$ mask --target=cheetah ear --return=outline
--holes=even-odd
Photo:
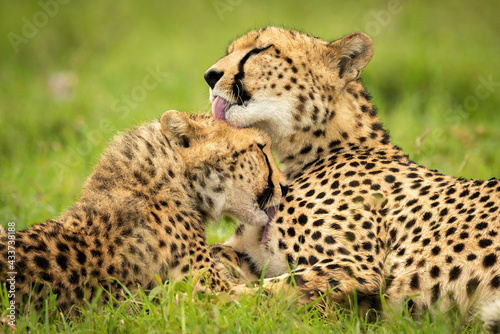
[[[192,139],[200,137],[202,128],[199,123],[191,119],[184,113],[174,110],[167,110],[162,116],[160,120],[161,128],[162,133],[165,135],[171,144],[186,148],[190,147],[190,143]]]
[[[370,37],[363,33],[357,32],[348,35],[338,40],[333,42],[328,45],[339,72],[339,77],[347,82],[357,79],[363,69],[368,63],[372,57],[373,53],[373,43]]]

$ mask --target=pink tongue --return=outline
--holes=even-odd
[[[213,117],[217,120],[225,121],[225,113],[228,108],[230,105],[230,103],[222,98],[218,96],[217,96],[212,105],[212,111]]]
[[[265,225],[263,233],[262,232],[261,243],[263,244],[267,243],[269,240],[269,235],[270,223],[274,218],[277,212],[277,208],[278,209],[275,205],[274,207],[270,207],[266,210],[268,217],[268,223]]]
[[[271,207],[267,208],[266,212],[268,216],[268,222],[271,222],[274,218],[277,212],[278,207],[276,206]]]
[[[260,243],[265,244],[268,242],[269,238],[269,233],[270,223],[268,223],[264,228],[263,234],[262,235]]]

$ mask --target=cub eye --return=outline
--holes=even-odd
[[[257,46],[258,49],[263,50],[263,51],[268,49],[272,47],[274,47],[274,45],[272,44],[261,44]]]
[[[263,144],[257,143],[257,145],[259,148],[260,149],[263,151],[264,147],[265,149],[266,144]]]

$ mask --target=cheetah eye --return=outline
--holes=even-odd
[[[266,145],[267,144],[263,144],[257,143],[257,145],[259,148],[260,149],[263,151]]]
[[[261,50],[264,51],[270,48],[272,48],[275,46],[272,44],[264,44],[260,46],[257,48]]]

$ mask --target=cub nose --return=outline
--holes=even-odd
[[[219,80],[224,74],[224,72],[220,72],[214,69],[210,69],[204,74],[204,78],[210,87],[213,89],[216,84]]]

